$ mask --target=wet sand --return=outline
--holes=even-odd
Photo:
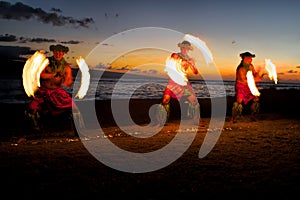
[[[84,143],[74,132],[72,124],[67,116],[63,116],[53,119],[46,118],[41,132],[35,132],[25,119],[23,113],[25,105],[17,104],[0,104],[4,118],[2,122],[0,148],[0,160],[2,186],[1,193],[13,197],[70,197],[95,197],[100,198],[107,194],[111,198],[120,195],[136,199],[160,199],[180,197],[185,199],[192,196],[202,199],[217,197],[221,198],[258,199],[270,198],[291,199],[293,195],[297,195],[300,188],[300,132],[299,101],[300,94],[293,90],[280,91],[270,89],[262,91],[261,102],[261,113],[256,121],[251,121],[247,114],[237,122],[233,124],[229,122],[230,110],[233,98],[227,98],[227,110],[224,125],[221,129],[221,134],[212,150],[203,158],[199,158],[198,153],[210,126],[210,99],[199,100],[201,107],[201,119],[193,141],[187,150],[176,160],[169,165],[156,171],[144,173],[132,173],[119,171],[108,166],[99,161],[89,152]],[[98,119],[106,137],[101,139],[109,140],[118,146],[131,152],[147,152],[154,151],[166,145],[178,134],[183,138],[187,138],[191,133],[189,129],[179,130],[179,111],[174,111],[169,121],[158,134],[150,138],[138,139],[127,135],[114,123],[111,113],[109,101],[102,101],[94,103]],[[148,109],[160,100],[133,100],[130,112],[134,121],[141,125],[149,124]],[[84,105],[79,105],[86,108],[83,114],[88,115],[91,110],[89,102]],[[26,136],[25,140],[17,142],[22,136]],[[173,108],[177,108],[176,102],[172,104]]]

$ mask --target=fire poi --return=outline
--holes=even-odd
[[[159,105],[157,113],[157,119],[161,127],[164,122],[165,117],[168,118],[169,114],[169,104],[170,98],[176,98],[179,102],[184,95],[188,104],[187,116],[193,119],[194,123],[197,124],[199,123],[200,113],[200,106],[198,102],[197,98],[190,83],[188,79],[188,73],[198,74],[198,68],[196,67],[194,59],[188,55],[189,50],[193,50],[192,44],[196,46],[203,53],[206,63],[209,64],[213,62],[212,54],[211,53],[204,42],[197,37],[189,34],[186,34],[183,39],[185,39],[180,43],[178,43],[178,47],[180,47],[180,52],[174,53],[166,59],[165,72],[166,70],[169,80],[165,90],[163,99],[161,104]]]
[[[204,41],[203,41],[199,38],[190,34],[186,34],[184,37],[184,39],[188,41],[197,47],[202,53],[204,57],[207,64],[212,63],[213,63],[213,58],[212,54]]]
[[[40,76],[41,72],[45,69],[49,62],[48,58],[45,55],[43,51],[36,51],[32,56],[28,58],[24,66],[23,71],[22,77],[23,81],[23,86],[26,93],[28,97],[33,97],[35,92],[40,86]],[[80,55],[76,60],[78,66],[82,74],[80,87],[75,97],[77,97],[80,99],[84,98],[89,87],[90,79],[90,75],[88,66],[85,61]]]
[[[260,96],[260,93],[256,86],[256,84],[253,76],[252,71],[248,71],[246,75],[249,88],[251,92],[254,96]]]
[[[165,70],[170,78],[175,82],[181,85],[186,85],[188,80],[187,75],[183,70],[181,66],[182,59],[175,59],[171,57],[168,57],[166,61],[166,65]],[[200,49],[204,57],[207,64],[212,63],[213,63],[213,58],[212,54],[207,46],[204,41],[203,41],[199,38],[190,34],[185,34],[183,38],[187,41],[194,45],[199,49]]]
[[[44,53],[41,51],[37,51],[29,58],[28,58],[24,66],[23,71],[22,77],[23,81],[23,85],[26,93],[29,97],[34,96],[35,91],[40,87],[40,75],[41,73],[49,63],[49,61],[46,57]]]
[[[233,101],[231,122],[234,123],[238,117],[242,116],[244,107],[246,105],[249,103],[251,104],[250,108],[250,112],[252,120],[256,120],[255,115],[259,113],[260,107],[259,99],[260,93],[256,86],[256,81],[261,80],[261,74],[257,71],[255,69],[254,65],[252,64],[252,60],[256,55],[249,52],[244,52],[240,54],[241,60],[240,64],[237,66],[236,70],[235,93],[236,91],[235,97],[236,99],[234,103]]]
[[[75,97],[79,97],[77,98],[82,99],[86,94],[89,86],[90,80],[90,75],[88,66],[85,61],[80,55],[76,60],[76,62],[82,74],[81,80],[81,84],[79,89]]]
[[[277,77],[276,66],[272,63],[270,59],[265,59],[265,69],[266,69],[268,73],[269,79],[274,81],[275,83],[276,84],[277,84],[277,80],[278,82]]]

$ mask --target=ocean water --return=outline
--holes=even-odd
[[[82,100],[96,100],[119,99],[161,99],[167,82],[167,79],[135,79],[122,79],[104,78],[102,79],[91,79],[88,91],[86,95]],[[197,97],[200,98],[212,98],[228,96],[235,96],[234,85],[234,81],[206,81],[198,80],[196,81],[191,81],[193,87]],[[0,81],[0,103],[26,103],[30,101],[30,99],[26,94],[24,90],[22,80],[20,79],[2,78]],[[275,84],[272,82],[261,82],[257,84],[258,89],[263,89],[274,88],[278,90],[285,89],[295,89],[300,91],[300,83],[281,83]],[[75,81],[73,87],[66,90],[70,93],[73,97],[77,92],[80,85],[80,81]]]

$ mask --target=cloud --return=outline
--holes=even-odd
[[[83,42],[79,41],[71,40],[69,41],[63,41],[60,43],[67,44],[78,44]]]
[[[41,38],[32,38],[20,37],[19,40],[20,43],[25,43],[29,42],[34,43],[46,43],[44,42],[49,43],[54,43],[57,41],[53,39]]]
[[[13,4],[4,1],[0,1],[0,19],[15,20],[23,20],[36,19],[41,22],[47,24],[52,24],[53,26],[57,26],[72,25],[76,27],[78,26],[88,28],[90,24],[94,23],[94,20],[92,18],[76,19],[72,17],[62,16],[64,15],[59,15],[56,13],[61,11],[59,9],[51,8],[53,9],[51,10],[55,12],[48,13],[43,10],[40,8],[34,8],[24,4],[20,2]]]
[[[51,11],[56,12],[57,12],[61,13],[62,11],[58,8],[51,8]]]
[[[296,68],[300,68],[300,66],[296,66]]]
[[[296,70],[291,70],[293,69],[289,70],[288,69],[287,73],[292,73],[290,74],[294,73],[298,73],[297,72]]]
[[[71,44],[78,44],[83,42],[81,41],[72,40],[66,41],[58,41],[54,39],[42,38],[27,38],[22,36],[18,38],[17,36],[9,34],[4,34],[6,35],[0,35],[0,42],[14,42],[25,43],[29,42],[34,43],[54,43]]]
[[[18,40],[16,36],[14,35],[7,34],[3,35],[0,35],[0,41],[3,42],[14,42]]]
[[[34,53],[36,51],[34,50],[33,50],[29,47],[11,46],[0,46],[0,59],[20,59],[22,55],[30,55]]]

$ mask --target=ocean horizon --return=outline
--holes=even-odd
[[[162,98],[165,87],[167,83],[167,79],[148,76],[130,75],[124,77],[122,73],[115,77],[108,73],[100,77],[96,76],[91,76],[89,88],[87,94],[82,100],[97,100],[120,99],[158,99]],[[197,98],[215,98],[235,95],[234,85],[235,81],[229,80],[191,80],[192,85],[196,94]],[[22,81],[22,76],[18,77],[2,77],[0,80],[0,103],[28,103],[30,99],[25,92]],[[270,88],[278,90],[289,89],[293,89],[300,90],[300,83],[279,82],[276,84],[270,81],[271,82],[258,82],[257,86],[259,90],[264,89],[270,89]],[[73,97],[80,86],[80,76],[74,76],[74,83],[73,87],[66,89]]]

